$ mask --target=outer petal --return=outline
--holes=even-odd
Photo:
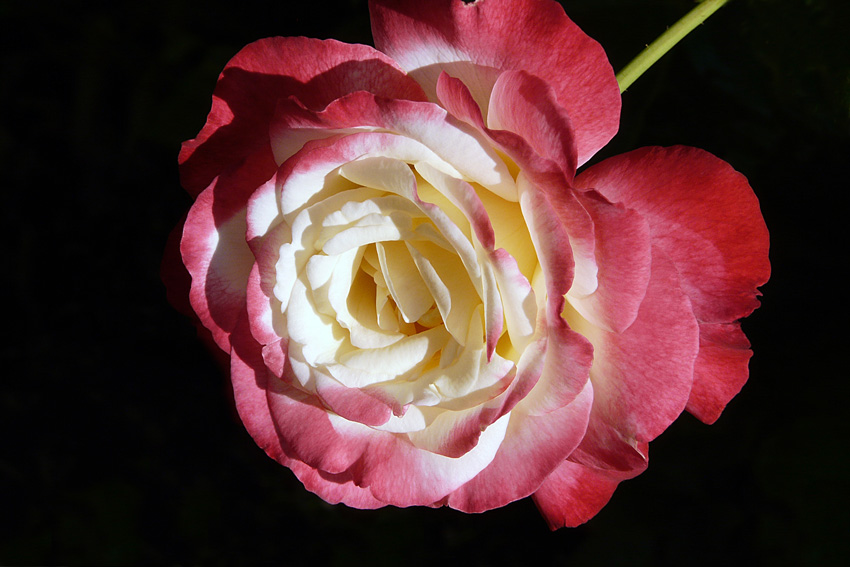
[[[361,488],[354,483],[350,474],[344,473],[335,475],[316,470],[297,460],[279,461],[291,469],[296,476],[304,485],[306,489],[316,494],[329,504],[341,503],[357,509],[374,509],[384,507],[386,503],[374,497],[368,488]]]
[[[564,527],[575,527],[589,520],[607,504],[618,484],[619,480],[600,470],[569,461],[564,461],[544,482],[534,494],[533,499],[539,510],[546,520],[552,530]]]
[[[280,230],[270,234],[261,247],[254,252],[256,261],[248,278],[246,296],[246,303],[251,329],[255,339],[262,345],[267,345],[279,341],[281,337],[285,336],[285,330],[280,317],[275,315],[281,313],[281,303],[274,295],[274,267],[278,259],[278,250],[287,240],[285,232]]]
[[[203,325],[210,330],[216,343],[226,352],[230,350],[229,335],[235,326],[245,304],[247,281],[254,260],[246,241],[246,205],[249,194],[256,188],[257,172],[265,170],[265,159],[250,160],[241,167],[216,177],[215,182],[198,197],[190,210],[184,225],[181,252],[184,263],[192,278],[190,300]]]
[[[621,202],[641,213],[648,220],[653,241],[673,262],[679,274],[682,287],[691,300],[696,317],[701,324],[725,324],[749,315],[758,305],[758,287],[766,282],[770,273],[768,255],[769,237],[755,196],[744,177],[725,162],[702,150],[680,146],[669,148],[645,148],[606,160],[581,174],[576,182],[579,187],[594,188],[610,200]],[[740,389],[747,377],[745,345],[741,333],[729,327],[703,325],[701,340],[706,350],[698,359],[695,369],[694,394],[687,408],[704,421],[712,422],[726,404]]]
[[[457,167],[459,172],[475,180],[494,192],[516,200],[512,177],[504,163],[481,135],[472,128],[447,114],[443,108],[433,104],[400,100],[386,100],[366,92],[359,92],[337,99],[320,112],[315,112],[291,99],[281,103],[271,127],[273,144],[279,154],[278,146],[288,146],[285,140],[293,131],[314,130],[324,131],[331,130],[364,131],[387,130],[420,142],[441,157],[444,161]]]
[[[516,409],[511,415],[511,423],[505,438],[494,461],[485,470],[452,494],[447,501],[450,507],[469,513],[477,513],[503,506],[533,493],[540,485],[575,447],[581,439],[592,402],[592,388],[589,381],[580,394],[569,404],[553,412],[538,416],[529,416]]]
[[[599,468],[624,471],[643,467],[646,456],[641,444],[651,440],[665,430],[685,408],[691,389],[694,361],[697,355],[699,330],[686,295],[679,289],[677,273],[661,251],[654,248],[651,279],[643,302],[634,323],[623,333],[608,332],[593,326],[567,311],[567,319],[571,326],[589,339],[594,347],[594,360],[591,375],[595,393],[594,406],[587,435],[571,460]]]
[[[476,447],[460,458],[450,458],[414,448],[403,436],[376,430],[332,415],[283,383],[272,382],[267,391],[273,421],[285,447],[291,447],[294,456],[312,468],[335,474],[349,473],[357,486],[366,487],[380,500],[396,506],[429,505],[439,500],[475,476],[490,463],[505,434],[507,416],[503,417],[483,432]]]
[[[644,148],[608,159],[590,168],[577,178],[576,186],[595,189],[611,201],[620,202],[642,214],[648,220],[653,241],[674,263],[682,279],[683,288],[691,299],[697,317],[701,322],[718,323],[730,322],[749,314],[759,305],[757,288],[769,278],[768,233],[758,206],[758,200],[744,177],[725,162],[700,149],[678,146],[670,148]]]
[[[593,398],[593,389],[587,378],[592,356],[590,345],[579,335],[571,330],[560,320],[548,330],[548,338],[528,346],[521,360],[518,374],[537,371],[541,375],[534,390],[514,408],[506,436],[493,462],[473,479],[451,495],[447,501],[449,506],[467,512],[479,512],[502,506],[534,492],[544,480],[579,444],[584,434]]]
[[[691,413],[704,422],[710,424],[717,420],[726,405],[742,388],[748,377],[748,362],[752,355],[750,344],[738,323],[720,324],[704,324],[700,324],[700,351],[695,365],[693,386],[687,409]]]
[[[269,456],[291,469],[306,487],[329,503],[343,503],[356,508],[367,509],[382,507],[386,504],[374,498],[368,489],[356,486],[347,474],[332,475],[315,470],[304,463],[289,457],[285,452],[273,423],[266,395],[269,379],[274,380],[263,363],[260,345],[253,340],[247,325],[247,317],[242,317],[234,334],[231,367],[231,376],[237,410],[246,428],[256,442]]]
[[[619,90],[613,71],[601,46],[582,32],[566,15],[559,4],[548,0],[480,0],[468,5],[459,0],[435,0],[427,2],[404,0],[372,0],[370,4],[373,34],[377,48],[392,57],[422,85],[431,100],[436,100],[436,82],[442,70],[468,84],[482,110],[486,110],[490,92],[500,72],[506,70],[524,70],[541,78],[555,89],[559,102],[568,112],[577,134],[579,163],[583,163],[610,140],[617,131],[621,104]]]
[[[213,97],[213,104],[205,125],[197,137],[184,143],[180,155],[182,185],[195,196],[224,170],[242,161],[255,152],[268,152],[268,128],[278,100],[294,95],[309,108],[320,109],[333,100],[352,92],[364,90],[389,98],[424,100],[420,87],[383,54],[368,46],[347,44],[332,40],[276,37],[257,41],[243,48],[226,66],[219,78]]]
[[[579,196],[579,200],[592,219],[594,240],[594,260],[598,270],[596,275],[597,287],[589,296],[568,294],[568,301],[587,319],[595,325],[604,329],[620,332],[628,328],[636,318],[650,279],[651,253],[651,242],[648,224],[640,214],[619,204],[612,204],[595,192],[590,191]]]

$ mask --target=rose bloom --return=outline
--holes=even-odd
[[[191,277],[190,306],[228,360],[238,413],[256,443],[326,501],[361,508],[426,505],[479,513],[530,495],[552,528],[583,523],[608,501],[619,482],[641,473],[647,466],[647,445],[685,410],[710,424],[747,380],[750,346],[737,321],[757,308],[757,287],[768,279],[768,236],[756,198],[743,175],[705,151],[688,147],[644,148],[576,171],[617,132],[621,101],[618,85],[603,49],[568,19],[560,5],[550,0],[375,0],[369,3],[376,48],[303,38],[270,38],[247,45],[220,74],[206,125],[180,152],[182,183],[196,199],[182,227],[181,257]]]

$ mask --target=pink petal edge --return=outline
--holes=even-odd
[[[569,19],[560,5],[552,0],[479,0],[471,5],[458,0],[433,0],[425,3],[406,0],[370,0],[373,36],[377,47],[392,58],[422,85],[430,100],[436,100],[436,83],[442,70],[461,79],[468,85],[482,110],[486,109],[492,87],[501,71],[522,70],[539,77],[554,88],[560,103],[567,111],[573,123],[578,143],[578,164],[584,163],[611,139],[618,129],[621,99],[614,73],[602,47]]]

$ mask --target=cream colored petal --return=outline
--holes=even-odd
[[[458,256],[447,251],[429,242],[406,242],[413,259],[441,314],[447,329],[458,342],[465,344],[470,322],[476,307],[482,302]]]
[[[339,349],[343,344],[346,335],[333,318],[321,314],[316,310],[315,303],[311,292],[301,280],[297,280],[294,284],[286,313],[287,332],[290,339],[302,345],[305,362],[315,365],[333,361],[336,357]]]
[[[485,345],[482,339],[483,333],[481,305],[471,320],[465,348],[460,351],[457,357],[450,366],[433,370],[434,378],[430,379],[444,400],[448,400],[465,396],[473,391],[489,388],[499,381],[513,368],[514,364],[496,354],[488,361]]]
[[[372,349],[358,349],[345,353],[338,357],[338,362],[352,369],[367,372],[380,372],[385,374],[399,376],[411,371],[430,360],[445,344],[450,337],[444,327],[436,327],[405,338],[387,347]]]
[[[434,301],[414,262],[406,245],[401,242],[386,242],[375,246],[383,275],[390,293],[406,322],[411,323],[417,321],[434,305]]]

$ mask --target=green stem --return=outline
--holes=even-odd
[[[695,28],[730,0],[703,0],[698,5],[660,36],[616,75],[621,94],[640,76],[668,51]]]

